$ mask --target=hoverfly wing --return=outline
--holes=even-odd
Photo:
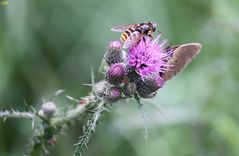
[[[131,36],[124,42],[123,47],[124,49],[128,49],[132,47],[140,41],[140,39],[144,36],[142,34],[138,34],[138,32],[134,32],[136,33]]]
[[[136,24],[131,24],[127,25],[122,25],[116,26],[112,28],[111,27],[111,31],[118,32],[123,32],[130,28],[134,28],[138,25]]]
[[[169,70],[165,71],[164,75],[163,73],[163,78],[165,81],[169,80],[173,77],[177,75],[179,73],[195,58],[199,53],[201,49],[201,44],[199,43],[188,43],[190,44],[185,44],[177,46],[175,46],[175,49],[174,49],[172,58],[169,60],[168,64],[171,65],[172,65]]]

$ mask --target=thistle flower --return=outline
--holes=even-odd
[[[136,85],[135,83],[127,83],[126,85],[125,83],[124,90],[124,94],[129,97],[133,96],[136,92],[136,88],[137,90]]]
[[[160,35],[153,40],[150,37],[146,36],[140,40],[140,42],[135,46],[129,49],[128,60],[128,65],[134,67],[136,72],[140,75],[143,80],[148,77],[157,77],[162,73],[163,73],[168,65],[167,64],[168,59],[171,57],[172,51],[167,49],[168,45],[168,44],[167,40],[162,41],[164,42],[159,43]]]
[[[104,98],[105,98],[106,101],[113,102],[118,101],[116,100],[120,99],[121,95],[121,89],[116,87],[113,87],[109,88],[109,89],[106,93]]]
[[[95,84],[95,92],[97,96],[109,102],[113,102],[117,100],[121,97],[121,89],[116,87],[115,87],[107,82],[108,81],[102,80],[104,81],[101,81]]]
[[[122,82],[124,78],[125,75],[124,64],[118,63],[111,65],[106,72],[106,79],[109,83],[114,84],[118,84]]]
[[[136,72],[135,67],[127,65],[125,68],[126,74],[127,77],[129,82],[134,82],[132,83],[139,81],[141,79],[140,75]]]
[[[162,87],[164,83],[163,78],[162,80],[159,76],[158,78],[147,78],[143,80],[140,80],[136,85],[138,94],[142,97],[145,98],[149,98],[154,96],[151,95],[156,95],[155,93],[158,89]]]
[[[107,81],[103,80],[95,84],[94,88],[95,90],[94,89],[95,94],[99,97],[103,97],[104,96],[107,89],[110,88],[110,85]]]
[[[122,45],[120,41],[111,41],[108,46],[107,52],[106,52],[105,56],[105,60],[108,64],[109,65],[116,63],[123,62],[123,55],[121,49],[122,51]]]
[[[41,110],[43,111],[44,115],[48,116],[46,117],[51,117],[53,114],[54,116],[54,114],[56,111],[56,107],[55,103],[54,103],[50,101],[48,102],[47,102],[43,104],[42,103]]]

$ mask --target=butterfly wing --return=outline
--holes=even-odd
[[[176,46],[174,52],[173,50],[173,55],[171,59],[169,60],[168,64],[174,66],[171,66],[169,70],[165,71],[164,75],[163,73],[163,78],[165,81],[169,80],[173,77],[177,75],[179,73],[195,58],[199,53],[201,49],[201,44],[197,43],[188,43],[190,44],[179,45],[177,48]]]

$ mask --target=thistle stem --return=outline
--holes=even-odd
[[[13,110],[14,111],[1,111],[0,114],[0,118],[3,118],[5,120],[8,118],[20,118],[33,119],[35,115],[34,113],[30,112],[21,112]]]
[[[86,100],[87,101],[83,104],[79,104],[81,105],[75,106],[77,107],[67,112],[64,116],[52,117],[50,121],[50,125],[53,127],[58,127],[66,123],[75,119],[81,119],[88,110],[93,107],[95,103],[96,103],[95,98],[94,96],[90,96],[85,98]]]
[[[102,113],[103,113],[105,109],[104,105],[106,104],[104,102],[100,102],[98,106],[96,107],[94,111],[95,111],[91,119],[89,120],[88,121],[87,126],[86,124],[86,129],[84,133],[80,138],[79,136],[79,140],[77,144],[74,145],[76,145],[76,149],[74,153],[74,156],[80,156],[82,151],[89,141],[90,138],[93,132],[95,131],[96,127],[97,124],[100,118]]]

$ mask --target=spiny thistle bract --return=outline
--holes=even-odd
[[[136,68],[132,66],[128,65],[126,65],[125,69],[127,78],[129,82],[135,83],[136,82],[140,80],[141,79],[139,74],[136,72]]]
[[[157,78],[147,78],[143,80],[141,80],[136,84],[138,93],[141,97],[149,97],[146,95],[152,94],[150,93],[156,92],[161,86],[162,88],[163,82],[164,81],[160,78],[156,79]]]
[[[125,96],[131,97],[132,96],[136,93],[136,88],[137,90],[136,85],[135,83],[126,83],[124,86],[124,90],[123,88]]]

